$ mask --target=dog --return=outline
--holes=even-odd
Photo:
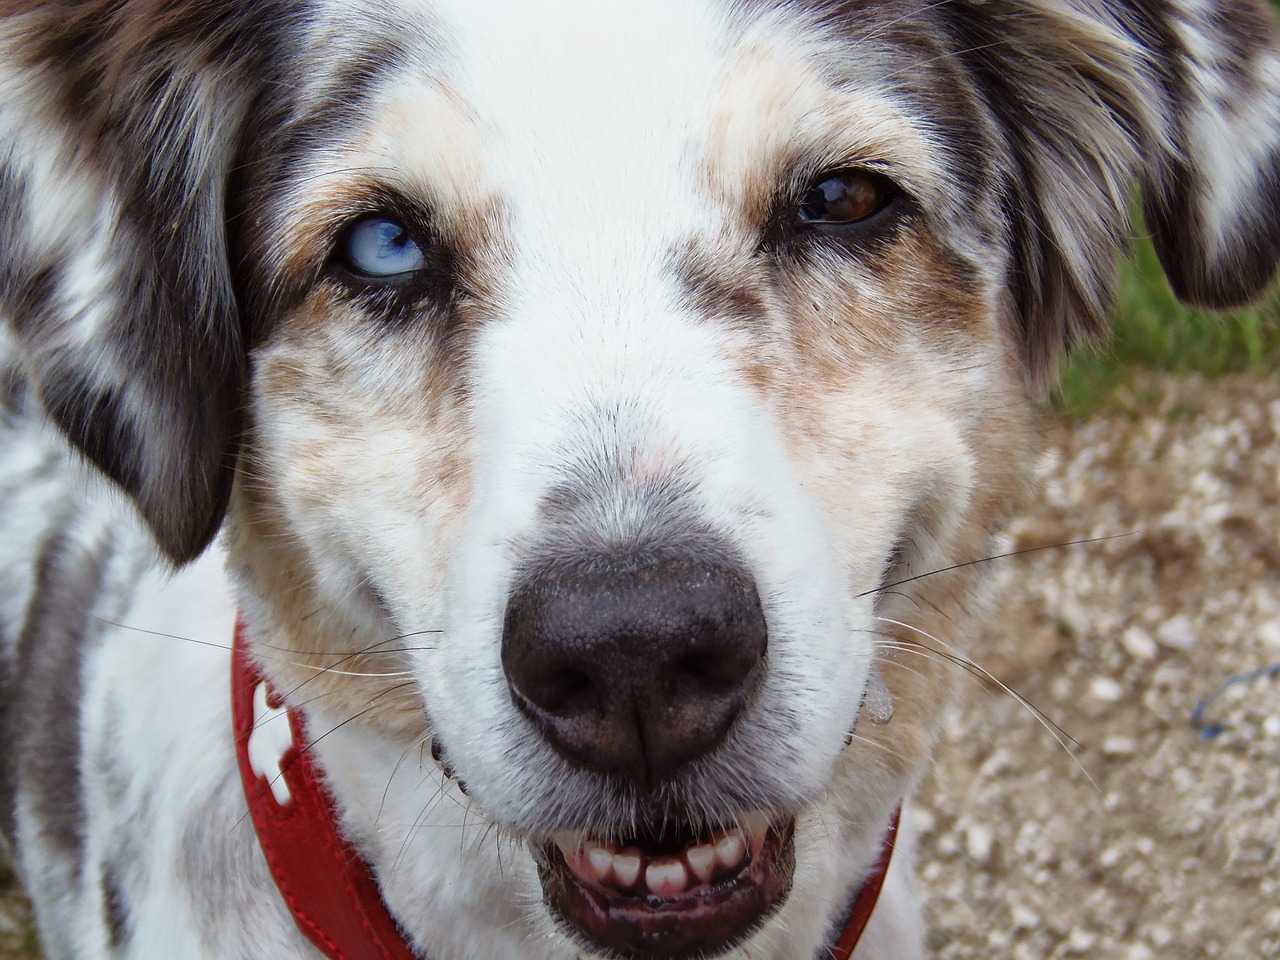
[[[50,958],[669,958],[913,960],[926,954],[906,801],[925,770],[957,670],[948,662],[984,609],[986,575],[1035,449],[1036,411],[1067,348],[1103,336],[1135,187],[1163,267],[1181,299],[1216,308],[1248,301],[1271,282],[1280,252],[1280,55],[1272,14],[1256,0],[656,0],[641,4],[304,0],[6,0],[0,7],[0,702],[0,821]]]

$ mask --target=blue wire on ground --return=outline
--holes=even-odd
[[[1280,663],[1236,674],[1226,679],[1212,695],[1199,701],[1194,708],[1190,718],[1192,726],[1197,730],[1201,739],[1206,740],[1214,739],[1226,729],[1224,724],[1207,722],[1204,716],[1205,712],[1224,695],[1229,688],[1240,684],[1252,682],[1259,679],[1274,679],[1280,675]]]

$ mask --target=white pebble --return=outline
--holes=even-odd
[[[932,812],[919,805],[915,805],[910,808],[910,813],[917,835],[926,836],[934,832],[937,826],[937,819]]]
[[[1157,639],[1164,646],[1183,651],[1187,651],[1193,648],[1196,642],[1196,637],[1190,619],[1185,615],[1178,615],[1163,623],[1157,630]]]
[[[1146,631],[1139,627],[1134,626],[1126,629],[1122,636],[1122,644],[1133,658],[1139,660],[1150,660],[1155,658],[1158,650],[1156,643]]]
[[[1080,928],[1074,928],[1067,939],[1066,946],[1069,951],[1076,953],[1087,953],[1096,945],[1097,935]]]
[[[1269,646],[1276,649],[1280,649],[1280,620],[1271,620],[1261,625],[1258,631],[1260,638]]]
[[[971,825],[966,830],[965,837],[966,851],[971,859],[978,862],[985,862],[990,858],[994,840],[994,836],[991,830],[981,825]]]
[[[1080,603],[1070,598],[1063,598],[1057,610],[1059,621],[1072,637],[1082,640],[1088,636],[1091,619],[1089,614]]]
[[[1116,758],[1132,756],[1137,753],[1138,745],[1133,738],[1121,736],[1113,736],[1106,739],[1102,747],[1104,755]]]
[[[1108,677],[1095,677],[1090,684],[1090,695],[1099,701],[1112,703],[1120,701],[1124,696],[1124,688],[1116,681]]]
[[[1040,925],[1041,919],[1039,915],[1024,905],[1020,904],[1014,904],[1011,911],[1013,927],[1017,930],[1032,930]]]

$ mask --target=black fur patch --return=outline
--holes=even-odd
[[[27,392],[25,379],[15,365],[5,365],[0,367],[0,426],[9,427],[14,426],[19,416],[25,412]]]
[[[1273,280],[1276,269],[1276,253],[1280,248],[1280,149],[1273,149],[1259,166],[1249,204],[1234,212],[1234,222],[1227,233],[1225,246],[1212,261],[1204,248],[1202,216],[1196,202],[1201,188],[1199,177],[1182,162],[1176,164],[1167,184],[1154,184],[1143,191],[1145,216],[1159,260],[1175,293],[1181,300],[1210,308],[1231,308],[1251,301]]]
[[[131,934],[131,920],[128,908],[128,903],[123,891],[125,887],[117,877],[118,868],[110,863],[103,866],[101,881],[101,889],[105,923],[108,933],[110,948],[119,949],[127,944]]]
[[[96,384],[91,376],[82,377],[78,370],[55,367],[43,394],[45,408],[55,422],[70,436],[80,439],[82,452],[109,476],[127,490],[136,491],[142,488],[142,466],[133,458],[143,445],[139,429],[128,412],[117,389]]]
[[[28,241],[25,209],[27,186],[25,179],[10,162],[0,162],[0,309],[9,315],[19,329],[50,313],[61,274],[56,264],[40,262],[32,252]]]
[[[5,736],[0,757],[0,786],[3,790],[3,824],[7,836],[13,834],[15,772],[36,818],[44,841],[79,873],[82,866],[85,816],[81,804],[81,668],[86,641],[101,631],[91,616],[92,599],[98,595],[112,546],[108,541],[86,548],[64,531],[48,541],[38,560],[34,598],[12,662],[10,684],[0,708]],[[75,528],[71,517],[53,528],[65,531]]]

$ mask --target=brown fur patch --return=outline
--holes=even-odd
[[[673,268],[677,280],[687,295],[689,306],[696,315],[721,322],[750,324],[754,321],[758,322],[767,308],[759,278],[749,269],[739,268],[737,258],[726,257],[720,258],[691,242],[685,249],[672,253]]]
[[[384,577],[407,578],[426,588],[444,577],[448,537],[470,496],[470,470],[464,452],[468,443],[450,375],[423,337],[361,332],[367,318],[318,291],[257,350],[254,404],[233,502],[236,532],[231,545],[231,564],[265,602],[273,645],[287,648],[287,655],[266,647],[258,651],[284,690],[299,689],[304,700],[319,695],[326,713],[359,718],[405,740],[422,735],[424,721],[421,700],[407,694],[406,658],[399,650],[432,642],[439,623],[400,623],[386,607]],[[370,543],[393,536],[408,522],[438,535],[403,559],[405,566],[376,567],[362,552],[364,542],[345,544],[367,516]],[[335,553],[358,580],[351,585],[355,596],[336,596],[325,572]],[[288,424],[286,434],[261,424]],[[376,511],[369,501],[369,490],[378,491]],[[374,516],[383,517],[384,527],[375,529]]]

